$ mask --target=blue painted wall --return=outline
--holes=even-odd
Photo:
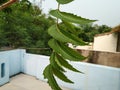
[[[67,70],[66,76],[67,75],[72,81],[76,82],[73,84],[69,84],[65,83],[58,79],[57,79],[59,84],[62,86],[70,88],[74,90],[120,90],[120,68],[116,68],[105,66],[92,64],[80,62],[70,62],[71,64],[79,70],[84,72],[86,74],[75,73],[71,71]],[[5,69],[6,76],[4,78],[0,78],[0,85],[2,85],[9,81],[9,76],[15,75],[16,74],[20,72],[23,72],[30,75],[34,76],[39,79],[45,81],[44,79],[43,72],[44,68],[49,64],[49,57],[47,56],[37,55],[33,54],[29,54],[25,53],[25,50],[23,50],[17,49],[19,50],[15,50],[0,52],[0,65],[5,62],[6,70]],[[2,69],[1,70],[1,65],[0,68],[0,73]]]
[[[8,82],[9,80],[9,63],[7,59],[4,59],[4,60],[0,58],[0,86]]]
[[[16,49],[18,50],[13,50],[0,52],[0,63],[3,63],[4,61],[5,65],[5,75],[4,79],[0,78],[0,85],[1,85],[9,81],[9,77],[19,73],[22,72],[23,68],[24,68],[23,65],[24,58],[25,52],[25,50],[21,49]],[[1,71],[1,65],[0,67],[0,73]]]
[[[65,83],[62,81],[58,79],[57,80],[60,85],[66,87],[71,88],[73,90],[120,90],[120,68],[116,68],[100,65],[93,64],[80,62],[68,62],[70,63],[79,70],[85,73],[86,74],[77,73],[70,71],[66,69],[67,73],[66,74],[73,82],[74,80],[74,84],[71,84]],[[49,63],[49,58],[50,57],[46,56],[31,54],[26,54],[26,57],[24,65],[25,66],[24,69],[24,73],[35,76],[36,77],[41,80],[45,81],[43,74],[43,71],[45,68]]]

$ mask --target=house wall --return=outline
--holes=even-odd
[[[8,82],[9,80],[9,63],[7,59],[1,59],[1,56],[0,58],[0,86]]]
[[[23,65],[22,67],[23,64],[22,63],[24,58],[23,55],[25,54],[25,50],[18,50],[20,49],[16,50],[4,51],[0,52],[0,86],[8,82],[9,82],[9,77],[21,72],[23,69]]]
[[[18,49],[16,50],[4,51],[0,52],[0,59],[3,60],[7,60],[9,63],[9,76],[12,76],[18,73],[22,72],[23,66],[22,67],[23,64],[22,63],[24,59],[25,51],[26,50]]]
[[[120,69],[118,68],[109,67],[105,66],[97,65],[88,63],[78,62],[70,62],[71,64],[79,70],[85,73],[86,74],[77,73],[71,72],[73,71],[65,70],[67,71],[66,75],[73,81],[74,81],[74,84],[69,84],[65,83],[58,79],[57,80],[60,85],[66,87],[70,88],[74,90],[120,90]],[[43,71],[45,68],[49,63],[49,58],[48,56],[44,56],[32,54],[28,54],[28,52],[25,57],[26,58],[24,64],[25,68],[24,66],[24,73],[35,76],[37,78],[44,81]]]
[[[98,36],[94,37],[94,41],[93,50],[102,51],[112,52],[116,52],[117,46],[117,37],[118,37],[116,33],[113,33],[108,35]]]
[[[90,62],[91,62],[95,64],[104,65],[113,67],[117,67],[120,68],[120,53],[118,53],[114,52],[116,53],[111,52],[113,53],[108,52],[104,52],[94,51],[94,53],[93,51],[91,55]]]

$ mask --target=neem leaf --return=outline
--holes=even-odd
[[[81,61],[85,59],[87,58],[85,57],[83,55],[79,55],[81,54],[75,50],[72,50],[74,49],[67,47],[69,46],[64,45],[64,43],[61,43],[55,40],[56,39],[51,39],[51,41],[50,39],[48,43],[49,45],[54,51],[58,53],[66,59],[70,60],[71,61]]]
[[[81,72],[75,68],[70,64],[66,61],[68,60],[66,60],[62,57],[60,55],[56,54],[55,56],[55,60],[59,63],[66,68],[75,72],[76,72],[83,73]]]
[[[59,29],[56,25],[51,26],[48,30],[49,35],[50,35],[57,40],[61,42],[66,42],[64,43],[68,42],[66,43],[71,43],[75,45],[84,45],[88,44],[86,43],[79,38],[75,35],[66,31],[66,30]]]
[[[56,76],[61,80],[68,83],[74,83],[72,81],[67,78],[64,74],[65,73],[63,73],[60,71],[54,68],[53,67],[53,72],[55,76]]]
[[[91,20],[84,18],[81,17],[73,14],[64,12],[60,12],[59,10],[52,10],[51,9],[50,14],[62,20],[74,23],[79,24],[85,24],[95,22],[97,20]]]
[[[65,72],[65,70],[60,66],[59,66],[55,60],[55,52],[53,52],[50,57],[50,63],[52,66],[53,67],[58,70]]]
[[[50,85],[53,90],[62,90],[57,83],[53,75],[52,65],[51,67],[51,65],[48,65],[45,69],[43,73],[45,79],[46,77],[48,80],[49,85]]]
[[[59,3],[62,4],[66,4],[71,2],[75,0],[55,0]]]
[[[64,26],[67,26],[66,29],[67,27],[67,30],[76,35],[76,33],[77,33],[75,29],[75,25],[73,25],[73,24],[69,22],[63,21]]]
[[[60,49],[64,50],[63,51],[63,53],[60,54],[63,55],[64,55],[64,51],[66,53],[67,53],[68,56],[63,56],[67,58],[65,59],[76,61],[81,61],[86,59],[86,57],[85,57],[75,50],[62,43],[59,43]]]

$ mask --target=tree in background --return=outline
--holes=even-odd
[[[106,25],[99,25],[91,23],[87,24],[80,24],[79,26],[79,24],[72,27],[70,28],[72,29],[70,32],[70,29],[66,27],[67,26],[63,23],[61,23],[59,24],[61,29],[69,30],[69,32],[73,33],[73,31],[77,32],[75,34],[81,39],[86,42],[93,42],[94,41],[94,37],[97,33],[98,34],[109,32],[111,31],[111,27],[110,27]]]
[[[80,25],[78,27],[78,31],[79,35],[78,33],[79,38],[83,38],[81,39],[87,42],[93,42],[94,38],[95,35],[98,34],[109,32],[111,31],[111,27],[109,27],[106,25],[102,25],[100,26],[96,24],[94,26],[91,22],[90,24]]]
[[[31,47],[38,48],[49,48],[48,44],[47,43],[50,38],[52,38],[48,35],[47,31],[48,27],[55,23],[55,20],[49,16],[46,15],[42,13],[42,11],[38,6],[34,6],[27,0],[21,0],[21,1],[14,4],[7,8],[3,9],[0,13],[0,32],[2,32],[2,34],[0,36],[1,41],[0,44],[1,47],[5,46],[13,48],[23,47],[26,48],[33,48]],[[75,34],[80,38],[85,41],[88,42],[92,42],[95,35],[97,34],[106,32],[110,30],[110,27],[109,27],[105,25],[100,26],[91,24],[83,24],[85,25],[80,24],[82,25],[73,26],[71,32],[69,29],[69,32],[73,33],[73,29],[76,33]],[[60,24],[60,28],[66,29],[66,30],[68,29],[64,23],[67,23],[65,22]],[[37,50],[38,53],[43,52],[45,53],[43,54],[46,54],[47,49],[45,52],[43,51],[45,50]],[[36,53],[36,50],[27,50],[33,53]],[[5,0],[1,0],[3,1],[0,1],[1,4],[5,2]],[[69,26],[68,23],[67,25]]]
[[[7,8],[3,9],[0,13],[0,32],[2,32],[2,36],[1,34],[0,39],[3,41],[0,44],[1,47],[8,46],[6,47],[17,48],[21,47],[28,48],[32,48],[30,47],[39,48],[49,48],[48,44],[47,43],[50,38],[52,38],[48,35],[47,31],[48,27],[55,23],[55,20],[49,16],[46,15],[42,13],[42,11],[38,6],[34,6],[27,0],[21,0],[21,1],[14,4]],[[29,50],[30,52],[35,53],[35,50]],[[8,9],[10,10],[7,10]],[[45,55],[45,52],[44,53]]]

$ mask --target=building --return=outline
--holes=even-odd
[[[111,30],[112,31],[107,33],[101,34],[99,34],[94,37],[93,51],[94,50],[100,51],[115,52],[120,52],[120,25],[116,27]]]

